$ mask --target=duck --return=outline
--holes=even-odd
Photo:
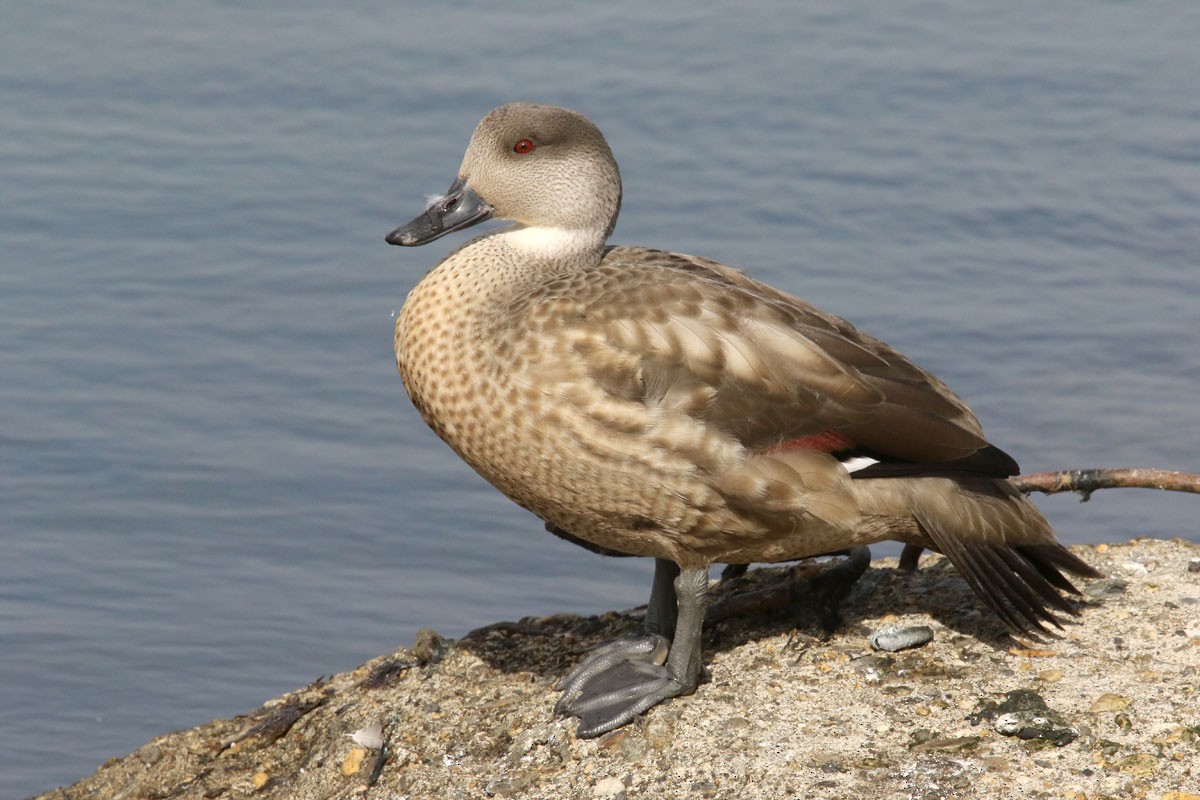
[[[518,101],[490,110],[474,130],[453,184],[411,221],[386,234],[388,244],[416,247],[490,219],[510,222],[459,245],[413,287],[397,316],[394,344],[402,384],[422,418],[457,455],[500,492],[544,521],[548,529],[598,551],[655,558],[654,576],[642,630],[595,649],[559,683],[558,715],[579,718],[577,737],[595,737],[631,722],[659,703],[696,692],[704,674],[701,639],[713,565],[781,562],[860,548],[886,539],[942,553],[1009,631],[1037,639],[1078,613],[1068,599],[1079,592],[1068,576],[1097,577],[1099,573],[1059,543],[1049,523],[1009,479],[1020,471],[1012,457],[988,441],[976,416],[943,382],[894,349],[835,315],[712,259],[645,247],[608,244],[621,208],[622,186],[617,161],[599,128],[578,111]]]

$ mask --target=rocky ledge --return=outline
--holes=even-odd
[[[76,784],[41,795],[45,800],[96,798],[605,798],[936,798],[981,797],[1200,800],[1200,548],[1182,541],[1143,540],[1075,549],[1108,577],[1086,584],[1080,619],[1056,639],[1033,643],[1008,639],[943,559],[928,555],[917,573],[903,572],[894,560],[877,562],[850,594],[839,631],[826,639],[804,610],[744,599],[785,595],[811,566],[753,570],[714,589],[718,598],[742,597],[726,607],[742,609],[706,629],[705,654],[711,678],[695,695],[658,706],[632,725],[595,740],[578,740],[574,722],[554,718],[554,681],[590,647],[638,625],[638,611],[585,618],[561,615],[489,625],[453,642],[425,630],[414,645],[277,698],[251,713],[159,737]],[[873,651],[868,637],[888,626],[929,626],[934,636],[897,639],[920,646],[895,652]]]

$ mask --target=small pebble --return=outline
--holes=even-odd
[[[934,631],[928,626],[889,626],[873,632],[868,639],[870,645],[873,649],[893,652],[923,646],[932,640]]]
[[[1080,732],[1070,726],[1058,713],[1047,706],[1044,699],[1034,691],[1021,689],[1007,693],[1005,701],[994,709],[993,729],[1002,735],[1015,736],[1023,740],[1038,739],[1047,740],[1059,748],[1077,739]]]
[[[753,727],[752,722],[744,717],[734,716],[725,720],[722,726],[727,734],[731,734],[747,730]]]
[[[252,779],[252,785],[255,790],[260,789],[270,780],[269,775],[264,771],[260,771],[255,773]]]
[[[877,684],[881,682],[883,674],[888,671],[889,663],[888,657],[871,655],[867,655],[852,661],[853,669],[863,677],[864,681],[870,684]]]
[[[146,764],[154,764],[163,756],[162,748],[157,745],[152,744],[143,748],[136,753],[137,757]]]
[[[1128,585],[1126,581],[1115,578],[1110,578],[1093,582],[1085,587],[1083,591],[1086,596],[1096,598],[1102,598],[1108,596],[1118,596],[1122,595],[1127,591]]]
[[[1039,648],[1010,648],[1008,651],[1011,655],[1028,658],[1047,658],[1057,656],[1058,652],[1054,650]]]
[[[484,793],[491,797],[519,797],[524,795],[526,790],[534,781],[533,777],[525,773],[521,773],[512,777],[501,779],[485,784],[483,788]]]
[[[608,777],[597,782],[593,790],[593,795],[598,798],[610,798],[615,797],[624,791],[625,787],[623,783],[619,778],[613,777]]]
[[[937,750],[946,751],[967,751],[977,747],[981,738],[976,736],[942,737],[934,736],[930,738],[923,737],[923,741],[913,743],[912,750],[919,752],[924,752]]]
[[[349,777],[358,773],[365,758],[367,752],[365,748],[360,747],[356,747],[348,753],[341,766],[341,771],[344,776]]]
[[[1177,744],[1192,740],[1194,734],[1191,729],[1180,725],[1177,725],[1169,728],[1150,739],[1152,743],[1161,747]],[[1200,800],[1200,796],[1197,796],[1196,800]]]
[[[412,649],[413,655],[423,664],[436,663],[441,660],[446,648],[445,638],[430,628],[423,628],[417,631]]]
[[[1015,735],[1024,727],[1023,722],[1019,714],[1015,713],[1008,713],[997,716],[993,724],[993,728],[1000,734],[1010,736]]]
[[[1114,765],[1119,772],[1141,776],[1147,776],[1153,774],[1158,767],[1158,759],[1156,755],[1149,753],[1135,753],[1121,759]]]
[[[1061,669],[1054,668],[1043,670],[1037,673],[1037,680],[1048,683],[1061,681],[1065,675]]]
[[[1097,698],[1088,710],[1089,713],[1100,713],[1125,710],[1130,706],[1132,701],[1128,698],[1111,693],[1104,693]]]
[[[1200,573],[1200,558],[1193,558],[1188,561],[1187,566],[1187,571],[1193,573]]]
[[[1130,560],[1125,562],[1120,565],[1121,570],[1129,574],[1142,575],[1148,575],[1148,569],[1144,563]]]

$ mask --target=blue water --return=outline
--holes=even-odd
[[[992,438],[1030,470],[1136,464],[1197,470],[1200,423],[1200,6],[1186,0],[1157,3],[838,3],[638,4],[363,3],[348,11],[294,3],[40,3],[6,4],[0,19],[0,797],[17,797],[71,782],[160,733],[247,710],[277,694],[405,643],[424,625],[452,636],[503,617],[636,606],[648,592],[647,563],[603,560],[544,535],[538,522],[484,485],[426,430],[405,397],[390,356],[392,317],[411,285],[462,237],[413,251],[387,247],[381,237],[451,183],[474,122],[492,106],[518,98],[555,102],[587,112],[609,136],[625,176],[625,209],[614,240],[684,250],[725,260],[849,318],[941,375],[975,408]],[[1038,500],[1069,543],[1115,541],[1138,535],[1200,539],[1195,496],[1126,491]]]

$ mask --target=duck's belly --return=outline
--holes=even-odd
[[[832,551],[851,545],[846,527],[798,509],[793,513],[757,513],[731,501],[702,435],[688,447],[679,447],[680,429],[690,424],[666,418],[642,432],[615,427],[611,419],[597,419],[596,409],[580,402],[583,390],[552,395],[481,369],[467,372],[471,380],[451,379],[426,383],[401,361],[406,387],[426,421],[471,467],[509,498],[559,529],[600,546],[630,554],[667,558],[689,567],[718,562],[782,561]],[[674,448],[662,443],[674,439]]]
[[[640,454],[626,436],[611,435],[566,400],[481,369],[427,381],[401,359],[401,372],[410,395],[426,422],[465,462],[512,500],[558,528],[604,547],[637,555],[678,558],[694,539],[704,536],[723,509],[718,495],[706,486],[692,465],[671,462],[648,446]]]

